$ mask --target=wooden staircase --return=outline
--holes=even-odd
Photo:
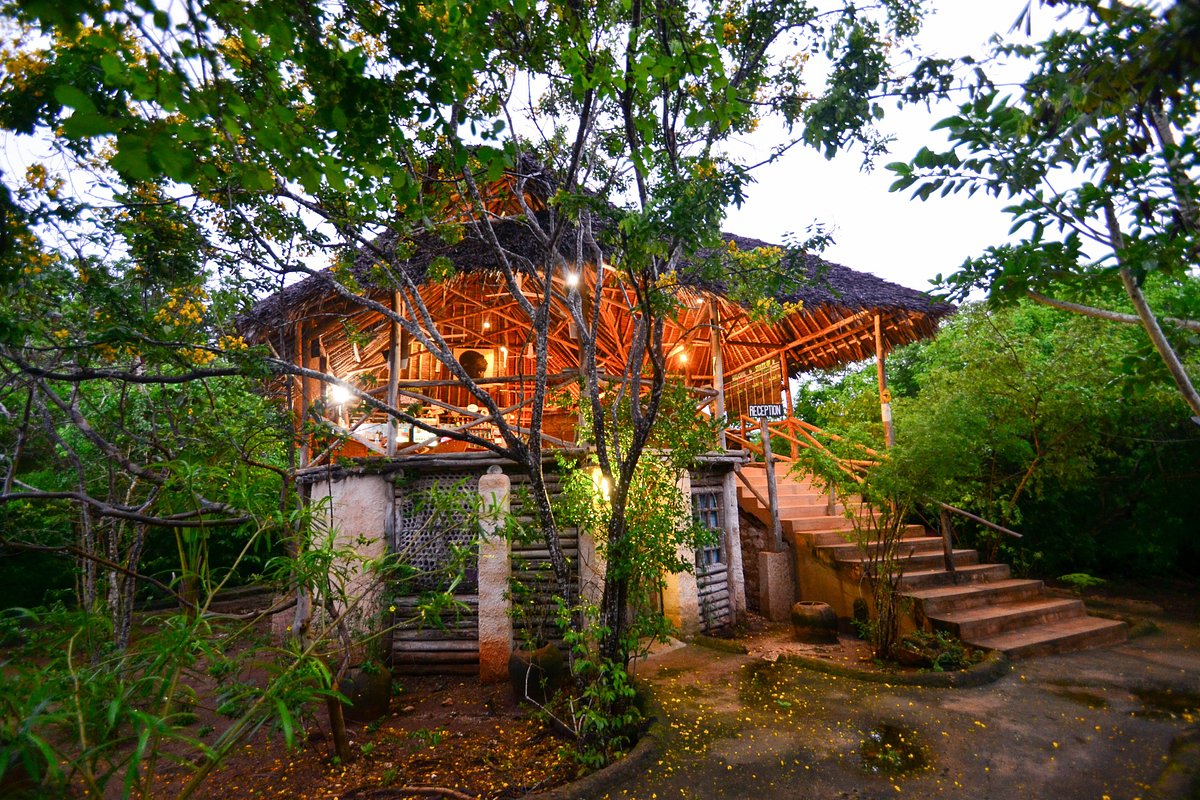
[[[942,538],[928,535],[921,525],[909,525],[902,538],[900,591],[912,604],[911,626],[951,632],[967,643],[980,648],[1000,650],[1013,659],[1114,645],[1126,639],[1126,623],[1088,616],[1081,600],[1048,596],[1042,581],[1013,579],[1008,564],[981,564],[976,550],[958,549],[953,551],[954,572],[946,571]],[[861,502],[855,497],[836,503],[807,480],[799,480],[777,472],[781,527],[794,552],[799,599],[828,602],[842,618],[849,618],[869,559],[858,544],[851,541],[853,526],[850,517]],[[741,509],[771,528],[765,469],[749,464],[741,472],[754,491],[739,480],[738,496]]]

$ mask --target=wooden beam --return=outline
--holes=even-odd
[[[393,322],[389,327],[389,353],[388,357],[389,369],[387,403],[389,407],[396,408],[398,401],[399,377],[401,357],[401,349],[402,329],[398,323]],[[392,415],[388,415],[387,440],[385,455],[390,458],[395,457],[397,450],[398,428],[398,420]],[[399,315],[402,301],[399,292],[393,292],[392,301],[392,311]]]
[[[874,321],[877,368],[877,376],[880,399],[881,413],[884,429],[886,446],[890,448],[895,445],[895,437],[890,400],[891,396],[887,386],[884,357],[884,341],[882,335],[882,326],[880,314],[875,314]]]

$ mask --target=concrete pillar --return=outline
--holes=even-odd
[[[511,574],[510,544],[504,532],[505,518],[509,511],[511,482],[498,465],[493,465],[479,480],[478,488],[482,511],[480,519],[481,529],[478,564],[479,635],[480,680],[485,684],[507,680],[509,659],[513,646],[513,625],[510,611],[509,582]]]
[[[586,605],[598,607],[602,598],[607,565],[606,560],[597,547],[596,536],[593,531],[581,528],[578,532],[578,572],[580,599]]]
[[[728,572],[728,588],[735,621],[745,613],[747,605],[741,542],[740,519],[737,497],[736,475],[731,471],[724,474],[722,486],[725,554]]]
[[[795,601],[795,586],[792,556],[789,545],[785,542],[783,552],[761,551],[758,556],[760,598],[760,612],[773,622],[783,622],[789,620],[791,607]]]
[[[344,584],[333,589],[343,593],[349,606],[346,621],[355,642],[371,639],[376,646],[355,646],[351,660],[358,663],[368,656],[387,657],[388,653],[371,651],[381,649],[377,644],[390,642],[390,636],[378,637],[379,630],[391,624],[386,611],[390,598],[385,596],[385,582],[367,566],[384,558],[388,553],[391,518],[394,512],[394,486],[387,477],[380,475],[350,475],[341,478],[321,481],[311,486],[310,500],[314,507],[324,509],[317,522],[333,532],[335,549],[355,554],[341,559],[331,572],[342,577]]]
[[[682,636],[689,637],[698,633],[701,628],[701,619],[698,587],[696,575],[692,571],[666,574],[663,595],[663,612],[665,617],[676,626]],[[684,471],[677,485],[688,506],[690,516],[691,487],[690,474]],[[681,545],[678,555],[682,561],[695,561],[695,550],[688,545]]]

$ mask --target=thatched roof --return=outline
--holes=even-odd
[[[792,285],[780,290],[777,301],[804,304],[800,315],[819,315],[808,326],[794,319],[795,334],[815,333],[847,315],[863,312],[881,313],[892,322],[904,319],[903,331],[890,324],[889,345],[893,346],[934,334],[937,321],[954,309],[951,305],[935,301],[926,294],[808,254],[787,252],[783,267],[795,277]],[[463,237],[453,244],[432,233],[421,233],[401,243],[399,235],[387,231],[361,250],[349,271],[366,293],[382,295],[378,265],[385,264],[405,272],[416,285],[426,285],[430,267],[443,258],[461,275],[496,274],[501,267],[494,249],[471,225],[462,226]],[[294,319],[322,316],[322,308],[334,300],[333,275],[327,271],[304,279],[259,302],[240,318],[240,326],[249,340],[261,341]],[[523,221],[511,219],[493,223],[494,233],[518,269],[533,269],[541,260],[540,245]],[[724,281],[707,279],[686,264],[680,271],[681,282],[694,289],[726,299],[728,295]],[[767,242],[727,233],[722,237],[744,252],[771,245]],[[871,356],[865,348],[854,348],[842,357],[816,359],[824,366]],[[721,254],[700,253],[696,260],[717,257]],[[408,252],[408,258],[397,258],[398,248]],[[775,337],[755,337],[764,343]],[[563,244],[563,257],[572,257]]]

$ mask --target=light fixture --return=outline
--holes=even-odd
[[[681,363],[688,363],[688,353],[685,351],[680,353],[678,357],[680,362]]]
[[[500,349],[501,354],[506,357],[507,357],[508,353],[508,349],[507,347],[502,345],[499,349]]]
[[[608,477],[605,476],[599,467],[592,468],[592,481],[596,494],[605,501],[609,501],[611,492],[611,483]]]
[[[483,331],[484,330],[488,330],[491,328],[491,324],[490,320],[484,320],[482,324]]]
[[[343,405],[349,402],[355,398],[354,393],[347,388],[337,384],[330,385],[329,396],[333,404],[338,405]]]
[[[579,285],[580,277],[579,272],[567,271],[565,275],[565,283],[568,288],[575,288]]]

